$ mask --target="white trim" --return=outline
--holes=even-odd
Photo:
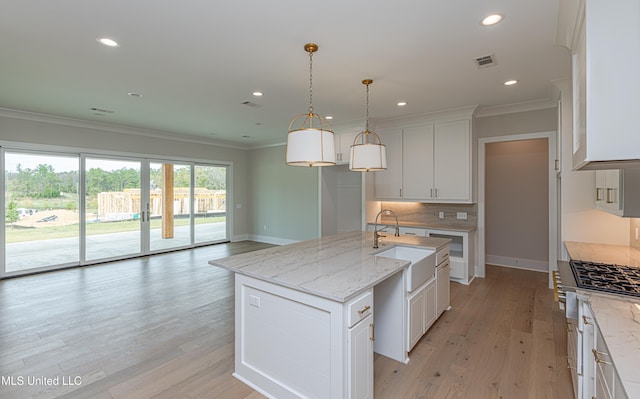
[[[518,258],[486,254],[486,264],[502,266],[514,268],[539,272],[548,272],[549,266],[548,262],[544,261]]]
[[[539,100],[529,102],[510,104],[491,107],[480,108],[476,113],[475,116],[477,118],[523,112],[555,108],[557,107],[557,100],[547,99]]]
[[[232,143],[200,137],[192,135],[180,134],[136,128],[82,120],[36,113],[16,110],[4,108],[0,108],[0,117],[18,119],[67,126],[118,133],[142,136],[145,137],[159,138],[176,141],[211,145],[242,150],[247,150],[250,148]]]
[[[248,236],[248,240],[254,241],[271,244],[278,245],[285,245],[300,242],[300,240],[293,240],[276,237],[260,235],[250,234]]]
[[[249,239],[249,235],[247,234],[238,234],[240,235],[235,235],[231,236],[231,242],[235,242],[248,241]]]
[[[376,122],[375,127],[380,130],[396,128],[402,127],[403,128],[419,126],[426,124],[450,122],[465,119],[472,119],[478,106],[476,105],[444,111],[394,118],[381,119],[374,121]]]
[[[0,220],[3,220],[4,226],[0,230],[0,245],[2,248],[2,255],[0,255],[0,280],[4,277],[6,273],[6,264],[5,237],[6,223],[5,214],[5,210],[7,206],[6,202],[5,190],[5,180],[4,176],[0,181],[0,192],[3,198],[5,198],[1,203],[4,205],[0,206]],[[5,175],[5,149],[0,146],[0,169]]]
[[[543,132],[483,138],[478,139],[478,211],[477,232],[478,236],[477,245],[477,261],[475,275],[479,277],[485,277],[485,173],[485,160],[486,144],[491,143],[535,139],[544,138],[548,139],[548,173],[549,177],[548,181],[549,197],[549,271],[555,269],[555,265],[558,258],[557,250],[558,246],[558,233],[557,228],[558,224],[557,175],[555,168],[557,153],[557,131]],[[549,287],[552,287],[551,276],[549,282]]]

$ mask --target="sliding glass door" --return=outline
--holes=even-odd
[[[88,157],[84,159],[85,167],[84,191],[85,229],[85,260],[89,262],[101,259],[117,258],[142,254],[141,235],[141,205],[142,201],[141,180],[141,161],[121,159],[112,159]]]
[[[42,154],[5,151],[4,156],[4,210],[5,220],[4,239],[4,261],[6,273],[30,271],[53,265],[73,264],[79,262],[80,234],[80,219],[78,210],[79,164],[79,157],[54,154]]]
[[[5,226],[0,238],[4,238],[4,258],[0,264],[0,276],[20,274],[35,270],[44,270],[150,254],[229,240],[227,205],[228,166],[163,160],[154,160],[94,155],[44,153],[4,150],[0,149],[0,165],[4,165],[4,206]]]

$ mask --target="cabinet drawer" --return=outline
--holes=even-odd
[[[446,260],[449,259],[449,246],[446,246],[448,247],[442,249],[436,253],[436,265],[439,265]]]
[[[399,231],[401,235],[419,236],[422,237],[426,236],[426,229],[407,227],[400,227]]]
[[[347,306],[347,323],[349,328],[350,328],[368,316],[373,313],[373,296],[372,292],[368,292],[349,303]]]

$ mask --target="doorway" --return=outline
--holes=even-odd
[[[476,276],[485,277],[485,263],[489,263],[546,272],[553,268],[557,259],[557,207],[556,132],[537,133],[479,139],[478,144],[478,260]]]

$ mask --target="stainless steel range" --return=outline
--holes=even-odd
[[[601,291],[609,293],[640,297],[640,268],[636,268],[627,266],[606,264],[593,262],[573,260],[569,262],[578,287],[584,289]]]

